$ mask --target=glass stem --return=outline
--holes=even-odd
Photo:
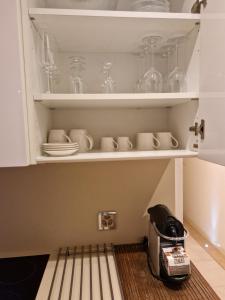
[[[151,66],[153,69],[154,65],[154,53],[153,52],[154,46],[155,45],[151,44],[151,51],[150,49],[151,53]]]
[[[144,75],[145,71],[145,55],[143,52],[143,56],[141,58],[141,77]]]
[[[144,72],[145,74],[148,70],[149,66],[149,55],[148,51],[149,51],[146,47],[145,52],[145,67]]]
[[[176,45],[176,67],[180,66],[179,65],[179,51],[178,42]]]
[[[109,71],[107,70],[105,70],[105,80],[106,82],[109,77]]]
[[[51,78],[50,71],[48,71],[47,74],[47,93],[51,93]]]
[[[138,81],[141,77],[142,75],[142,61],[141,54],[139,54],[138,59],[138,67],[137,65],[138,75],[137,73],[138,77]]]
[[[169,76],[169,59],[170,53],[168,50],[167,55],[167,76]]]

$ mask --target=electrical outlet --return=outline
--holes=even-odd
[[[100,211],[102,212],[98,212],[98,230],[111,230],[116,229],[116,218],[117,212],[113,211]]]

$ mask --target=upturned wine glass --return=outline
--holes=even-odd
[[[72,91],[77,94],[84,93],[85,88],[84,87],[84,82],[82,77],[82,73],[85,69],[85,61],[84,57],[80,56],[72,56],[68,59],[70,59],[70,71],[71,75]]]
[[[51,86],[51,91],[52,93],[56,93],[57,86],[59,83],[61,78],[61,74],[59,70],[58,69],[57,67],[55,70],[51,72],[50,76]]]
[[[175,46],[175,66],[173,70],[169,75],[168,78],[169,88],[170,92],[180,92],[185,91],[186,87],[185,73],[184,72],[181,68],[179,64],[179,53],[180,45],[185,41],[185,37],[182,35],[178,35],[169,39],[168,42],[174,44]]]
[[[141,45],[140,50],[138,53],[134,53],[134,56],[136,56],[138,61],[137,70],[137,80],[135,84],[135,92],[139,93],[143,92],[142,87],[143,89],[142,83],[144,71],[146,66],[145,65],[145,58],[144,49]]]
[[[162,40],[161,36],[154,35],[143,38],[143,41],[145,57],[145,63],[147,67],[147,71],[144,73],[142,81],[142,88],[143,92],[157,93],[162,92],[163,79],[162,75],[155,67],[154,62],[154,58],[155,52],[159,44]]]
[[[113,79],[111,74],[112,68],[112,63],[110,62],[105,62],[103,66],[103,70],[104,78],[102,86],[102,92],[105,93],[114,93],[115,91],[115,83]]]
[[[159,55],[166,60],[166,72],[164,76],[163,85],[163,91],[165,92],[169,92],[170,90],[169,82],[168,78],[170,73],[170,68],[171,62],[170,64],[170,59],[175,50],[175,46],[176,45],[167,43],[161,47],[159,51]]]
[[[52,93],[53,91],[53,84],[52,80],[54,76],[55,73],[58,72],[57,65],[56,67],[54,53],[52,43],[53,38],[46,32],[44,31],[42,34],[42,38],[41,57],[41,61],[43,68],[44,71],[47,76],[47,89],[46,93]]]

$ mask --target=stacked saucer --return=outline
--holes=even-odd
[[[79,151],[79,147],[78,143],[46,143],[42,144],[42,151],[50,156],[69,156],[74,154]]]
[[[132,7],[132,10],[137,11],[156,12],[169,12],[170,10],[170,4],[168,0],[133,0],[131,7]]]

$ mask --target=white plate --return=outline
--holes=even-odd
[[[78,146],[72,146],[74,147],[70,146],[72,147],[43,147],[43,150],[68,150],[77,149],[80,147]]]
[[[56,8],[66,8],[81,9],[85,9],[104,10],[115,10],[118,0],[81,0],[56,0],[47,0],[46,3],[47,3],[47,7]]]
[[[43,143],[42,146],[45,147],[65,147],[78,146],[78,143]]]
[[[70,150],[56,151],[44,150],[45,153],[51,156],[69,156],[74,154],[79,151],[77,150],[79,149],[73,149],[75,150]]]
[[[43,151],[55,151],[59,152],[66,151],[73,151],[74,150],[75,151],[80,149],[78,148],[70,148],[68,149],[43,149]]]
[[[143,11],[162,12],[167,12],[170,10],[170,6],[168,1],[162,0],[136,0],[138,1],[134,1],[131,6],[133,10],[139,11]]]
[[[137,1],[132,1],[134,2],[130,5],[142,4],[140,5],[147,6],[151,5],[156,6],[169,6],[169,2],[166,0],[167,1],[163,0],[135,0]]]
[[[75,149],[79,148],[78,144],[77,146],[63,147],[56,147],[58,146],[52,147],[48,147],[46,146],[47,147],[42,147],[42,149],[47,150],[68,150]]]
[[[160,6],[145,6],[141,7],[143,6],[140,7],[137,5],[132,7],[133,11],[137,11],[150,12],[169,12],[169,8]]]

